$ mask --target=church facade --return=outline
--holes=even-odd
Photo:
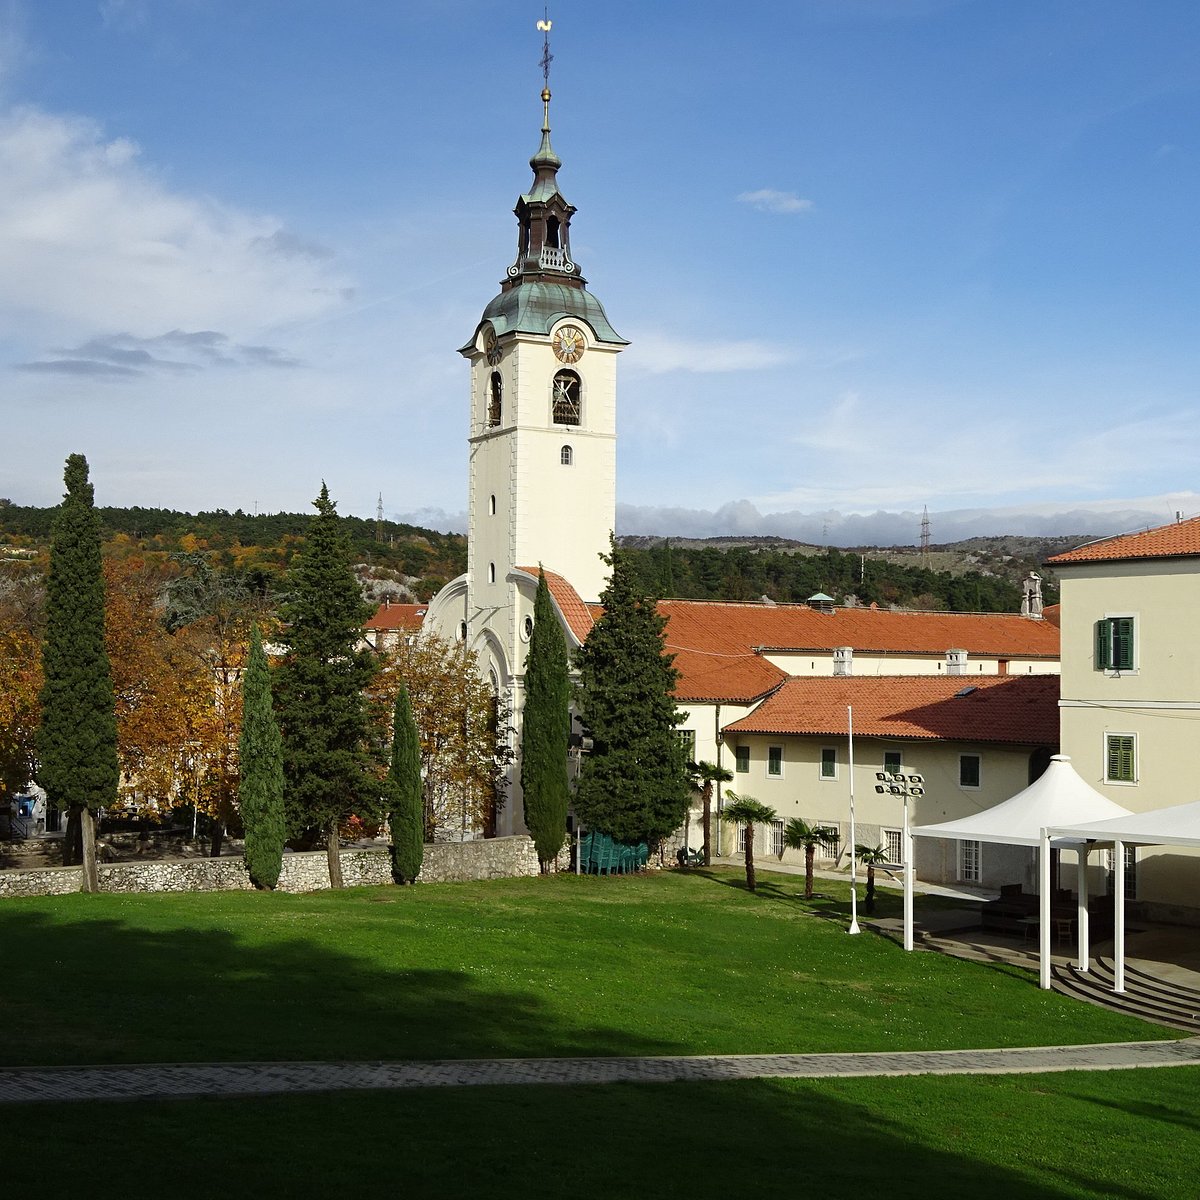
[[[570,647],[579,645],[592,622],[588,604],[598,601],[608,571],[603,561],[615,524],[617,357],[627,342],[613,329],[599,300],[589,290],[571,250],[571,222],[576,210],[561,193],[557,176],[561,162],[551,146],[548,87],[542,91],[543,115],[540,145],[530,161],[534,180],[517,202],[518,241],[516,257],[461,353],[470,362],[468,569],[431,600],[423,625],[444,639],[470,648],[509,714],[519,752],[525,659],[533,626],[533,609],[539,566],[547,573]],[[500,835],[524,830],[517,763],[496,826]]]

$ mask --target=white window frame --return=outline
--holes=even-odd
[[[962,839],[957,842],[957,877],[960,882],[979,883],[982,877],[982,843],[977,840]]]
[[[903,772],[903,750],[886,750],[883,755],[883,770],[890,773]],[[889,755],[896,757],[898,760],[893,766],[889,766],[887,760]]]
[[[979,791],[982,786],[982,755],[977,753],[959,754],[959,774],[958,785],[962,790]],[[970,758],[975,759],[977,764],[977,782],[973,784],[963,783],[963,761]]]
[[[903,864],[903,830],[884,827],[880,831],[882,840],[887,851],[889,863]],[[893,855],[893,846],[897,852]]]
[[[784,842],[784,822],[777,819],[771,822],[771,853],[780,858],[782,858],[785,849]]]
[[[767,759],[766,772],[768,777],[775,779],[784,777],[784,747],[781,745],[768,745],[767,750]],[[772,751],[778,751],[778,770],[772,770]]]
[[[1137,786],[1139,779],[1139,754],[1138,737],[1136,733],[1131,731],[1113,731],[1105,730],[1102,736],[1102,765],[1104,784],[1121,787],[1130,787]],[[1109,777],[1109,741],[1114,738],[1129,738],[1132,742],[1132,780],[1117,779]]]
[[[838,780],[840,772],[840,765],[837,751],[837,747],[823,746],[820,750],[820,759],[818,765],[818,774],[821,781],[833,782]],[[832,772],[827,774],[825,770],[826,764],[826,754],[832,755]]]
[[[695,761],[696,737],[696,733],[694,729],[686,728],[678,728],[674,730],[675,736],[683,746],[685,750],[687,761]]]

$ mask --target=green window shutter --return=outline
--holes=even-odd
[[[1134,737],[1129,735],[1108,735],[1107,740],[1107,752],[1106,777],[1108,781],[1119,782],[1134,782]]]
[[[1095,631],[1095,666],[1097,670],[1106,670],[1112,667],[1112,622],[1107,619],[1102,619],[1096,622]]]
[[[1111,618],[1112,634],[1112,668],[1119,670],[1132,670],[1134,665],[1133,627],[1134,623],[1132,618]]]

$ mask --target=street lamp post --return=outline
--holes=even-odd
[[[877,793],[900,797],[903,802],[903,828],[902,841],[904,950],[909,951],[913,949],[913,846],[910,827],[909,800],[924,795],[924,777],[916,773],[905,774],[880,771],[876,773],[877,783],[875,789]]]

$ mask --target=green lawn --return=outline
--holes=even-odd
[[[996,1046],[1174,1036],[1167,1031],[1038,990],[1032,974],[902,950],[876,934],[845,935],[846,889],[821,880],[831,898],[805,905],[795,877],[772,877],[751,897],[731,870],[599,880],[569,877],[292,896],[253,894],[58,897],[0,903],[0,997],[8,1030],[0,1051],[5,1064],[785,1051]],[[785,1081],[594,1087],[482,1088],[255,1098],[67,1104],[1,1109],[16,1139],[3,1171],[6,1194],[141,1197],[372,1195],[391,1190],[408,1197],[651,1196],[702,1198],[815,1192],[827,1200],[861,1196],[1148,1200],[1197,1195],[1199,1068],[1032,1076]],[[899,903],[884,893],[881,912]]]
[[[849,938],[839,917],[845,896],[807,906],[799,897],[802,880],[776,876],[750,896],[732,870],[603,879],[562,876],[474,884],[356,890],[295,896],[250,893],[69,896],[0,903],[1,997],[9,1035],[0,1041],[0,1061],[7,1065],[109,1062],[365,1059],[606,1054],[781,1052],[979,1047],[1170,1037],[1169,1032],[1037,989],[1032,974],[924,953],[905,954],[891,941],[869,932]]]
[[[22,1196],[173,1197],[363,1196],[527,1198],[532,1196],[710,1198],[767,1197],[1010,1200],[1115,1197],[1125,1200],[1193,1200],[1200,1149],[1196,1102],[1200,1068],[1031,1076],[786,1081],[594,1087],[488,1088],[251,1099],[57,1105],[51,1111],[28,1108],[8,1122],[23,1146],[5,1156],[5,1194]],[[34,1148],[44,1135],[53,1145]]]

